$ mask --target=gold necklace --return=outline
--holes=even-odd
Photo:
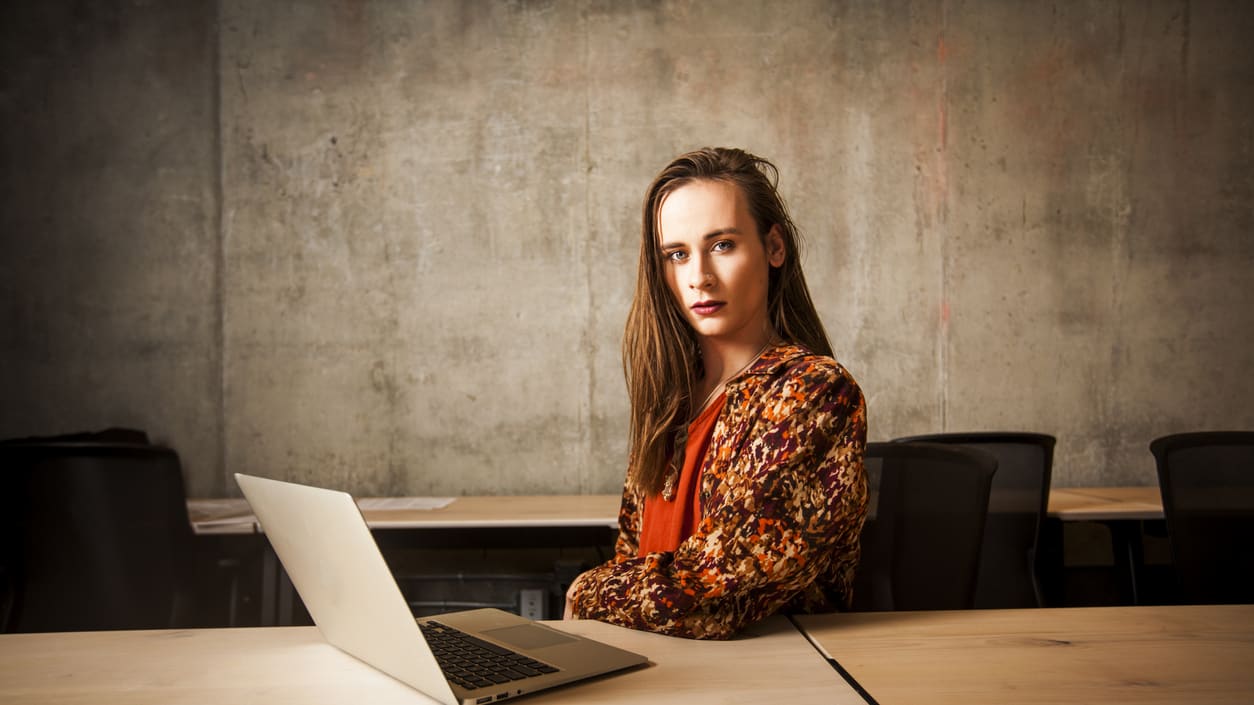
[[[700,406],[695,409],[690,418],[676,429],[674,438],[670,465],[661,495],[665,501],[673,501],[679,476],[682,470],[688,437],[688,427],[694,418],[699,415],[712,400],[718,392],[724,388],[727,383],[747,369],[762,356],[772,343],[774,339],[768,339],[761,349],[743,366],[719,382],[705,399]]]
[[[690,415],[688,423],[695,419],[725,386],[728,382],[743,372],[755,362],[756,362],[772,343],[770,338],[766,342],[752,358],[740,368],[731,374],[724,377],[713,389],[700,405],[694,408]]]

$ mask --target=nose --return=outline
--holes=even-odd
[[[709,289],[713,284],[714,278],[713,273],[709,270],[707,262],[704,258],[694,258],[688,274],[690,289],[697,290]]]

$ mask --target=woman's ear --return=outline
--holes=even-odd
[[[785,242],[779,224],[774,224],[770,229],[765,239],[765,248],[769,264],[773,267],[779,268],[784,264],[787,255]]]

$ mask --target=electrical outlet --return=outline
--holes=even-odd
[[[535,620],[541,620],[546,618],[545,611],[545,591],[542,589],[523,589],[519,591],[519,612],[521,616]]]

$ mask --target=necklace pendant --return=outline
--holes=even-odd
[[[683,467],[686,451],[686,446],[688,438],[687,426],[683,425],[675,431],[671,457],[662,492],[663,499],[667,501],[673,501],[676,493],[676,486]]]

